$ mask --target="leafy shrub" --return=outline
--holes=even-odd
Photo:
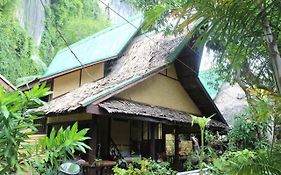
[[[198,153],[194,152],[190,152],[192,153],[187,157],[187,159],[184,163],[183,165],[185,170],[187,170],[187,171],[199,169],[199,158],[200,160]]]
[[[218,174],[225,175],[266,175],[264,174],[273,175],[281,175],[280,160],[281,160],[280,155],[281,157],[280,152],[275,152],[274,150],[273,154],[270,153],[264,150],[254,151],[250,151],[246,149],[245,150],[233,152],[229,152],[220,158],[215,160],[214,161],[213,166],[209,166],[209,169],[210,173],[208,174],[220,175]]]
[[[169,163],[165,162],[157,163],[156,161],[149,159],[145,159],[141,160],[137,159],[134,159],[132,163],[129,164],[127,168],[122,168],[117,165],[113,168],[113,171],[115,175],[157,175],[172,175],[177,173],[171,169]]]
[[[27,144],[25,144],[25,139],[27,139],[29,134],[35,132],[36,128],[32,121],[38,118],[35,113],[30,110],[30,109],[38,107],[44,103],[38,98],[48,95],[48,89],[44,87],[44,85],[40,87],[36,85],[32,90],[24,93],[24,94],[18,91],[12,92],[5,92],[0,85],[0,89],[0,144],[0,174],[10,174],[18,170],[23,168],[22,163],[28,158],[27,154],[23,153],[19,153],[19,149],[24,149]]]
[[[232,129],[229,131],[228,136],[230,149],[235,150],[249,149],[262,148],[262,147],[266,148],[268,145],[268,141],[266,135],[269,130],[270,130],[269,123],[267,122],[259,122],[256,120],[250,118],[249,115],[245,114],[244,115],[238,116],[236,118]]]
[[[71,127],[67,127],[65,130],[61,128],[56,132],[54,128],[52,130],[49,137],[45,137],[39,140],[39,142],[36,148],[38,154],[31,160],[33,163],[33,167],[37,173],[42,174],[46,174],[51,173],[55,174],[58,173],[59,165],[65,161],[74,157],[75,151],[80,151],[86,154],[86,149],[90,149],[90,147],[82,142],[90,138],[89,137],[85,137],[86,133],[87,133],[88,129],[84,129],[78,132],[78,126],[77,122]]]
[[[17,78],[27,76],[39,74],[43,71],[32,61],[31,57],[34,51],[34,47],[32,39],[26,32],[17,22],[10,18],[6,16],[0,16],[0,60],[1,64],[0,69],[1,74],[3,75],[12,82],[15,83]]]

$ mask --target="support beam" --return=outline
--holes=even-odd
[[[166,125],[162,124],[162,151],[166,153],[166,137],[165,126]]]
[[[179,135],[178,128],[176,125],[175,130],[175,141],[174,139],[175,143],[174,141],[175,146],[175,150],[174,163],[174,167],[177,171],[179,168]]]
[[[98,149],[101,149],[99,150],[98,150],[100,154],[98,158],[107,159],[111,156],[109,156],[110,138],[110,131],[111,133],[109,122],[110,124],[110,117],[106,116],[97,116],[98,133],[98,141],[99,145]]]
[[[155,142],[155,128],[156,124],[154,123],[150,123],[151,138],[150,141],[150,154],[153,160],[154,159],[155,161],[156,157],[156,153],[155,148],[156,147]]]
[[[97,156],[96,157],[97,149],[96,151],[97,147],[97,118],[94,116],[92,116],[92,118],[90,122],[90,126],[89,135],[91,139],[90,140],[89,145],[91,148],[91,149],[88,154],[88,160],[91,165],[94,161],[95,161]]]

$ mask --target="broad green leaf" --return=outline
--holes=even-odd
[[[5,118],[7,119],[8,118],[10,113],[9,112],[6,106],[4,105],[1,106],[1,111]]]

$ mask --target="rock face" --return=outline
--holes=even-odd
[[[133,6],[121,0],[102,0],[102,2],[98,1],[98,3],[100,7],[104,12],[109,20],[114,24],[121,22],[125,21],[118,15],[110,9],[111,8],[123,17],[127,19],[136,14],[136,11]],[[104,2],[105,4],[101,3]],[[108,8],[109,5],[110,8]]]
[[[230,126],[233,124],[235,116],[236,115],[242,112],[248,105],[247,101],[246,100],[246,96],[244,92],[238,84],[231,85],[228,83],[224,83],[219,90],[219,91],[217,95],[214,100],[215,103]]]
[[[39,47],[41,41],[43,30],[44,32],[45,27],[44,23],[45,17],[45,12],[40,0],[20,0],[20,4],[18,9],[17,12],[17,17],[19,21],[23,28],[25,28],[30,35],[31,35],[34,40],[36,46]],[[136,11],[133,6],[121,0],[104,0],[101,2],[103,2],[109,6],[122,16],[127,19],[134,15]],[[100,3],[98,3],[100,7],[105,13],[108,19],[114,24],[124,21],[122,18],[115,13],[109,8],[99,1],[98,2]],[[42,0],[46,7],[48,7],[50,3],[50,0]]]
[[[32,37],[34,40],[36,46],[38,47],[40,44],[42,36],[44,29],[45,12],[40,0],[21,0],[20,5],[17,11],[17,17],[20,23]],[[49,0],[42,0],[46,7],[50,6],[49,5]]]

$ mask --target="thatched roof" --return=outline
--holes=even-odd
[[[157,106],[153,106],[145,104],[138,103],[131,101],[124,100],[118,99],[111,99],[113,100],[108,100],[101,103],[98,106],[104,109],[109,113],[113,113],[124,114],[132,115],[132,120],[134,115],[135,116],[152,117],[157,119],[164,120],[175,123],[191,123],[192,119],[190,114],[186,112],[179,111],[167,108]],[[211,127],[222,128],[228,128],[228,126],[222,123],[215,120],[211,120],[208,125]]]
[[[219,90],[219,91],[215,99],[214,98],[215,103],[223,115],[229,126],[233,125],[234,120],[236,115],[238,115],[242,113],[248,106],[247,99],[246,101],[246,96],[244,92],[241,87],[237,84],[231,85],[228,83],[224,83]]]
[[[173,37],[175,36],[165,36],[161,33],[159,33],[148,36],[150,37],[141,36],[133,40],[133,41],[124,53],[124,55],[117,60],[111,69],[110,73],[104,78],[98,81],[82,85],[82,86],[68,93],[49,102],[49,104],[39,109],[41,111],[47,113],[58,113],[69,112],[81,107],[83,107],[96,102],[101,99],[105,100],[111,96],[117,91],[135,83],[140,80],[164,69],[174,60],[181,50],[179,46],[184,45],[186,41],[183,42],[183,36]]]

